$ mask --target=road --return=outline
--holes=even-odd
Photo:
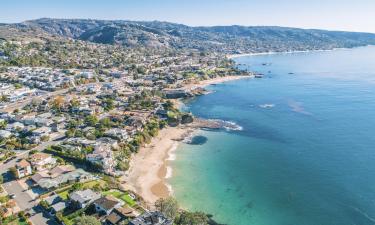
[[[50,97],[58,95],[65,94],[70,90],[68,89],[63,89],[53,92],[49,92],[43,95],[38,96],[34,96],[30,98],[12,103],[7,105],[5,108],[1,109],[0,108],[0,112],[12,112],[16,109],[20,109],[29,104],[34,100],[46,99]]]
[[[3,184],[3,188],[5,189],[8,194],[14,194],[15,196],[14,200],[15,200],[17,204],[21,209],[22,210],[31,209],[34,205],[35,207],[35,203],[29,193],[27,193],[27,188],[23,187],[20,183],[20,181],[15,180]]]
[[[9,194],[13,194],[15,195],[14,199],[18,206],[23,211],[30,213],[31,217],[29,218],[31,222],[35,225],[46,225],[48,224],[53,225],[57,225],[57,222],[53,219],[51,219],[48,215],[44,214],[38,205],[38,201],[35,200],[38,195],[32,194],[31,190],[28,190],[28,186],[19,180],[15,180],[3,184],[4,190]]]
[[[42,151],[47,147],[53,145],[55,145],[61,142],[61,138],[62,138],[66,135],[62,134],[60,135],[55,137],[54,140],[53,140],[46,142],[43,143],[30,150],[26,150],[16,155],[16,158],[6,163],[4,163],[0,164],[0,174],[4,174],[5,173],[11,168],[15,166],[16,162],[20,160],[20,159],[24,159],[28,158],[29,154],[30,151],[33,150]]]
[[[46,99],[54,96],[66,94],[70,89],[71,88],[66,88],[68,89],[63,89],[52,92],[47,92],[46,94],[38,96],[34,96],[30,98],[22,100],[12,103],[8,104],[5,108],[0,109],[0,112],[12,112],[16,109],[20,109],[29,104],[33,101],[31,100],[37,100]],[[74,87],[82,87],[91,85],[94,83],[86,83],[88,84],[84,84],[76,86]]]
[[[6,163],[4,163],[0,164],[0,174],[3,174],[7,172],[10,168],[14,167],[16,163],[18,160],[27,158],[29,154],[29,151],[25,151],[21,153],[16,155],[16,158]]]

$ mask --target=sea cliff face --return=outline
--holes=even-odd
[[[375,156],[372,150],[375,143],[374,133],[375,115],[372,110],[375,106],[375,67],[372,61],[375,57],[375,47],[368,47],[348,50],[245,57],[236,59],[243,69],[250,69],[263,74],[263,78],[239,80],[208,87],[214,92],[197,98],[187,104],[188,109],[197,117],[227,121],[237,125],[243,129],[202,130],[195,134],[199,137],[207,138],[199,144],[189,143],[182,143],[176,151],[177,157],[171,164],[173,168],[172,178],[168,179],[178,200],[186,208],[205,211],[213,215],[219,222],[231,225],[249,225],[290,224],[313,225],[372,224],[375,210],[372,201],[375,197],[375,167],[373,163]]]

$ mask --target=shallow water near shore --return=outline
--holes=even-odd
[[[204,143],[196,145],[181,143],[176,152],[176,159],[169,164],[173,167],[173,176],[167,181],[172,185],[174,194],[183,207],[194,210],[201,210],[213,215],[218,222],[233,225],[347,225],[355,224],[360,225],[375,224],[375,54],[375,47],[356,48],[358,49],[288,54],[264,55],[236,58],[242,68],[254,70],[264,74],[264,78],[232,81],[209,87],[215,92],[208,95],[201,96],[187,103],[186,107],[196,115],[203,118],[231,121],[243,128],[238,130],[198,131],[195,135],[208,138]]]

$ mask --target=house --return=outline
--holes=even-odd
[[[181,98],[192,97],[192,94],[186,90],[184,89],[174,89],[172,90],[166,90],[164,91],[166,98],[171,99],[176,99]]]
[[[156,211],[152,211],[154,212],[146,212],[140,216],[137,217],[129,222],[129,225],[171,225],[173,224],[172,220],[169,219],[160,212]]]
[[[33,168],[38,171],[42,171],[42,170],[50,168],[56,164],[56,159],[51,156],[51,155],[44,153],[39,152],[34,154],[29,157],[29,160]]]
[[[81,72],[80,76],[87,79],[91,79],[94,78],[95,74],[94,72],[90,71],[84,71],[82,72]]]
[[[100,138],[96,140],[97,146],[100,146],[107,145],[114,149],[118,149],[119,148],[118,141],[114,139],[106,137],[101,137],[103,138]]]
[[[87,190],[80,191],[76,191],[70,194],[69,197],[71,201],[79,206],[79,208],[84,208],[94,201],[100,198],[101,197],[100,194],[99,194],[95,192],[90,189],[85,189]]]
[[[76,170],[74,166],[70,165],[61,165],[59,166],[58,166],[49,171],[49,173],[51,176],[52,177],[56,177],[61,175],[64,174],[75,171]]]
[[[36,125],[40,127],[47,126],[47,127],[54,123],[54,121],[52,119],[40,117],[36,117],[34,121]]]
[[[23,130],[25,126],[24,125],[24,124],[19,122],[15,122],[10,124],[9,123],[6,127],[6,130],[11,131],[18,131]]]
[[[93,145],[97,142],[96,141],[84,139],[85,138],[68,138],[70,139],[66,139],[63,143],[65,144],[72,145],[77,145],[85,147],[88,146]],[[93,129],[95,129],[94,127]]]
[[[108,225],[115,225],[119,224],[125,220],[127,219],[131,219],[136,217],[138,213],[131,208],[127,206],[122,206],[124,207],[117,208],[112,211],[106,218],[105,223]]]
[[[114,71],[110,73],[111,76],[116,78],[120,78],[124,77],[128,74],[127,71]]]
[[[35,184],[36,185],[44,189],[50,190],[51,189],[56,188],[63,184],[71,182],[82,182],[86,181],[91,180],[93,179],[92,175],[81,169],[76,169],[72,166],[58,166],[49,171],[42,171],[37,173],[31,177],[31,179]]]
[[[47,197],[43,199],[43,200],[47,202],[50,206],[60,202],[63,200],[59,195],[55,194],[52,195]]]
[[[146,119],[145,119],[140,116],[133,116],[129,117],[125,122],[125,125],[132,126],[136,128],[137,130],[141,130],[143,126],[146,122]]]
[[[105,196],[98,199],[93,202],[95,206],[96,212],[101,213],[108,215],[116,208],[118,208],[125,204],[121,201],[111,196]]]
[[[41,127],[37,129],[32,132],[34,136],[38,136],[40,137],[45,135],[49,135],[51,132],[51,128],[49,127]]]
[[[0,138],[5,139],[6,138],[8,138],[13,134],[9,131],[3,130],[0,130]]]
[[[19,162],[17,162],[15,167],[16,169],[16,174],[17,178],[22,178],[26,176],[31,175],[32,171],[30,163],[24,159],[23,159]]]
[[[125,129],[116,128],[112,128],[108,130],[103,134],[109,137],[114,138],[118,140],[124,140],[124,141],[128,139],[128,135]]]
[[[115,165],[115,162],[111,145],[109,144],[99,144],[101,145],[96,145],[94,151],[86,156],[86,160],[92,163],[102,166],[104,172],[108,174],[111,174]]]
[[[62,131],[65,127],[65,124],[64,123],[60,123],[54,122],[54,123],[50,125],[52,126],[50,126],[52,131],[54,132],[58,132]]]
[[[61,212],[62,211],[67,207],[67,203],[63,201],[58,203],[57,203],[53,205],[51,205],[50,212],[49,212],[51,216],[57,215],[56,214],[57,212]]]

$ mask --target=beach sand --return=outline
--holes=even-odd
[[[210,85],[215,84],[217,84],[230,81],[242,79],[248,78],[252,78],[254,76],[245,76],[235,75],[237,76],[233,76],[217,77],[212,79],[200,81],[198,83],[190,84],[185,85],[185,88],[188,89],[192,89],[200,87],[203,88]]]
[[[126,183],[124,187],[134,191],[141,196],[142,196],[148,205],[152,205],[157,199],[168,197],[171,193],[166,183],[167,165],[170,152],[176,149],[179,141],[194,130],[192,128],[182,127],[167,127],[160,131],[157,137],[153,138],[150,144],[144,147],[140,148],[139,152],[133,156],[130,164],[130,168],[127,175],[122,178]]]

